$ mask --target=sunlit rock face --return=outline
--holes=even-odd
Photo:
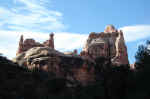
[[[53,38],[54,34],[50,34],[50,36],[49,40],[48,40],[43,43],[39,43],[32,39],[28,39],[24,40],[22,35],[21,36],[17,53],[17,55],[13,60],[14,62],[19,64],[20,66],[24,65],[25,66],[29,69],[39,68],[39,69],[49,73],[55,77],[59,77],[66,78],[70,81],[77,82],[83,85],[86,85],[91,84],[96,81],[97,76],[95,66],[98,66],[95,64],[98,64],[96,60],[99,58],[100,59],[107,59],[107,61],[103,61],[99,60],[98,62],[104,62],[102,63],[98,63],[104,65],[109,63],[110,62],[115,66],[126,65],[129,63],[128,60],[127,50],[124,39],[123,34],[123,32],[119,30],[116,30],[114,26],[110,25],[108,25],[105,30],[104,32],[98,33],[93,32],[89,34],[89,36],[83,49],[80,54],[77,53],[77,49],[72,52],[63,52],[63,53],[56,50],[55,49],[54,44],[54,40]],[[99,57],[104,57],[102,58]]]
[[[98,57],[101,57],[110,58],[113,64],[118,65],[125,65],[129,63],[128,60],[127,50],[124,39],[123,34],[123,33],[120,29],[119,31],[115,29],[116,28],[112,25],[108,25],[104,31],[105,32],[97,33],[94,32],[90,33],[90,34],[84,47],[82,52],[81,52],[81,57],[82,56],[83,56],[88,57],[92,59],[94,59]],[[87,55],[85,56],[85,54],[83,54],[82,53],[87,53],[86,54]]]
[[[44,41],[46,42],[41,43],[37,42],[33,39],[32,38],[28,39],[25,39],[24,41],[23,35],[21,35],[18,48],[16,55],[17,55],[26,51],[34,47],[49,47],[54,49],[54,39],[53,38],[54,34],[52,32],[49,36],[49,40]]]
[[[110,25],[106,26],[106,27],[104,31],[104,33],[110,33],[117,32],[117,31],[113,25]]]

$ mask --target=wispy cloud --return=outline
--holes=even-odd
[[[64,25],[62,21],[63,17],[63,14],[60,12],[52,10],[50,10],[47,6],[51,0],[47,1],[49,0],[13,0],[13,5],[16,5],[9,8],[8,8],[4,6],[0,7],[0,16],[1,14],[0,21],[1,21],[0,25],[0,29],[19,31],[30,31],[28,30],[37,31],[47,31],[45,32],[52,31],[62,31],[66,29],[68,27]]]
[[[136,25],[132,26],[128,26],[122,27],[119,29],[123,30],[125,39],[126,42],[130,42],[140,40],[145,38],[150,37],[150,25]]]
[[[45,33],[49,32],[54,31],[54,32],[65,31],[67,27],[64,23],[63,25],[63,15],[61,12],[53,10],[51,10],[51,8],[53,5],[51,4],[51,0],[11,0],[13,1],[9,2],[10,6],[3,5],[3,3],[0,4],[0,41],[1,39],[0,46],[0,53],[2,53],[10,58],[15,57],[15,55],[18,45],[18,41],[21,34],[25,35],[26,38],[33,38],[37,40],[38,41],[43,41],[49,38],[46,37],[50,37]],[[3,1],[3,2],[7,3],[7,1]]]

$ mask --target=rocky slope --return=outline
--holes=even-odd
[[[62,67],[58,69],[58,70],[62,75],[58,75],[56,72],[57,70],[52,67],[50,67],[50,71],[46,72],[44,68],[44,71],[35,68],[35,67],[31,69],[26,68],[23,64],[28,61],[28,58],[24,59],[24,55],[31,56],[34,54],[25,54],[21,56],[19,60],[24,60],[20,66],[10,61],[3,57],[0,57],[0,98],[3,99],[9,99],[7,98],[16,99],[122,99],[123,96],[124,98],[125,92],[125,86],[126,78],[125,78],[127,74],[126,71],[125,73],[122,65],[121,68],[111,70],[110,66],[109,65],[104,58],[100,58],[96,60],[95,60],[97,64],[94,65],[95,67],[95,71],[96,77],[93,77],[93,72],[89,71],[92,70],[91,67],[85,67],[89,65],[84,65],[84,59],[81,58],[76,56],[66,56],[62,54],[60,54],[56,52],[56,53],[60,55],[58,58],[62,58],[63,62],[61,63],[60,61],[60,63]],[[42,57],[41,56],[41,61],[37,62],[41,62],[46,59],[43,55]],[[33,60],[37,60],[39,56],[37,56],[33,58]],[[48,48],[43,48],[42,50],[48,50],[52,50]],[[93,78],[95,78],[96,82],[93,82]],[[93,65],[93,64],[89,62],[90,63],[86,63],[89,64]],[[33,48],[36,49],[42,49],[40,48]],[[69,65],[65,63],[67,63],[68,61]],[[51,55],[51,53],[48,54]],[[74,63],[77,62],[79,63]],[[42,66],[44,65],[39,65]],[[119,71],[121,70],[122,72]]]
[[[65,97],[65,95],[70,95],[66,85],[69,83],[66,79],[60,78],[52,77],[47,74],[47,72],[41,71],[39,69],[29,70],[27,68],[21,67],[14,63],[4,57],[0,56],[0,99],[44,99],[61,98]]]
[[[81,56],[75,55],[66,55],[53,49],[49,47],[34,47],[27,51],[20,54],[14,59],[13,60],[14,62],[19,64],[20,66],[24,65],[25,66],[29,69],[39,68],[39,69],[49,73],[50,74],[56,77],[66,78],[71,81],[75,81],[83,85],[86,85],[91,83],[95,81],[95,74],[94,70],[95,66],[95,63],[86,59],[82,58]]]

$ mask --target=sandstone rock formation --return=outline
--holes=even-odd
[[[46,41],[42,44],[38,42],[37,42],[33,39],[28,39],[24,40],[23,35],[21,35],[19,43],[19,45],[17,53],[16,52],[17,55],[30,49],[30,48],[37,47],[47,47],[45,46],[50,47],[54,49],[54,39],[53,38],[54,34],[52,32],[49,37],[49,40]]]
[[[113,65],[116,66],[125,65],[129,64],[128,59],[127,50],[124,39],[123,34],[123,32],[118,30],[112,25],[108,25],[105,30],[104,32],[99,33],[91,32],[84,47],[79,56],[76,49],[72,52],[65,52],[63,53],[58,51],[54,49],[54,38],[53,40],[54,33],[50,34],[50,39],[46,41],[42,44],[37,42],[32,39],[28,39],[24,40],[22,35],[19,44],[19,46],[16,58],[13,61],[17,63],[21,66],[23,65],[30,69],[38,68],[44,71],[48,72],[52,75],[59,77],[66,78],[71,81],[75,81],[84,85],[90,84],[96,80],[96,74],[95,69],[96,59],[100,57],[104,57],[105,59],[110,60]],[[109,63],[107,62],[106,62],[102,64]]]
[[[38,68],[44,71],[48,72],[56,77],[66,78],[71,81],[75,82],[75,81],[82,84],[82,85],[86,85],[91,83],[94,82],[94,63],[91,62],[82,58],[81,56],[73,55],[67,55],[63,53],[57,51],[52,48],[48,47],[36,47],[29,49],[29,50],[18,55],[13,61],[17,63],[21,66],[24,65],[28,67],[30,69]]]
[[[114,26],[112,25],[108,25],[105,30],[104,32],[98,33],[93,32],[91,33],[90,34],[87,41],[85,46],[84,47],[82,53],[81,51],[81,56],[86,57],[90,57],[88,58],[95,59],[97,57],[103,57],[110,58],[113,64],[118,65],[124,65],[129,64],[128,59],[127,50],[124,39],[123,34],[124,33],[120,30],[121,31],[116,30]]]

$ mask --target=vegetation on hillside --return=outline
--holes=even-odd
[[[150,73],[150,48],[149,50],[150,45],[150,41],[147,41],[147,43],[143,45],[140,45],[137,52],[135,56],[136,60],[135,67],[135,71],[131,73],[133,74],[131,75],[130,73],[130,78],[132,75],[132,78],[134,78],[129,80],[132,82],[132,85],[129,90],[130,90],[129,93],[130,94],[129,97],[133,99],[133,98],[140,99],[149,99],[150,97],[150,85],[149,87],[150,81],[150,77],[149,79]]]

